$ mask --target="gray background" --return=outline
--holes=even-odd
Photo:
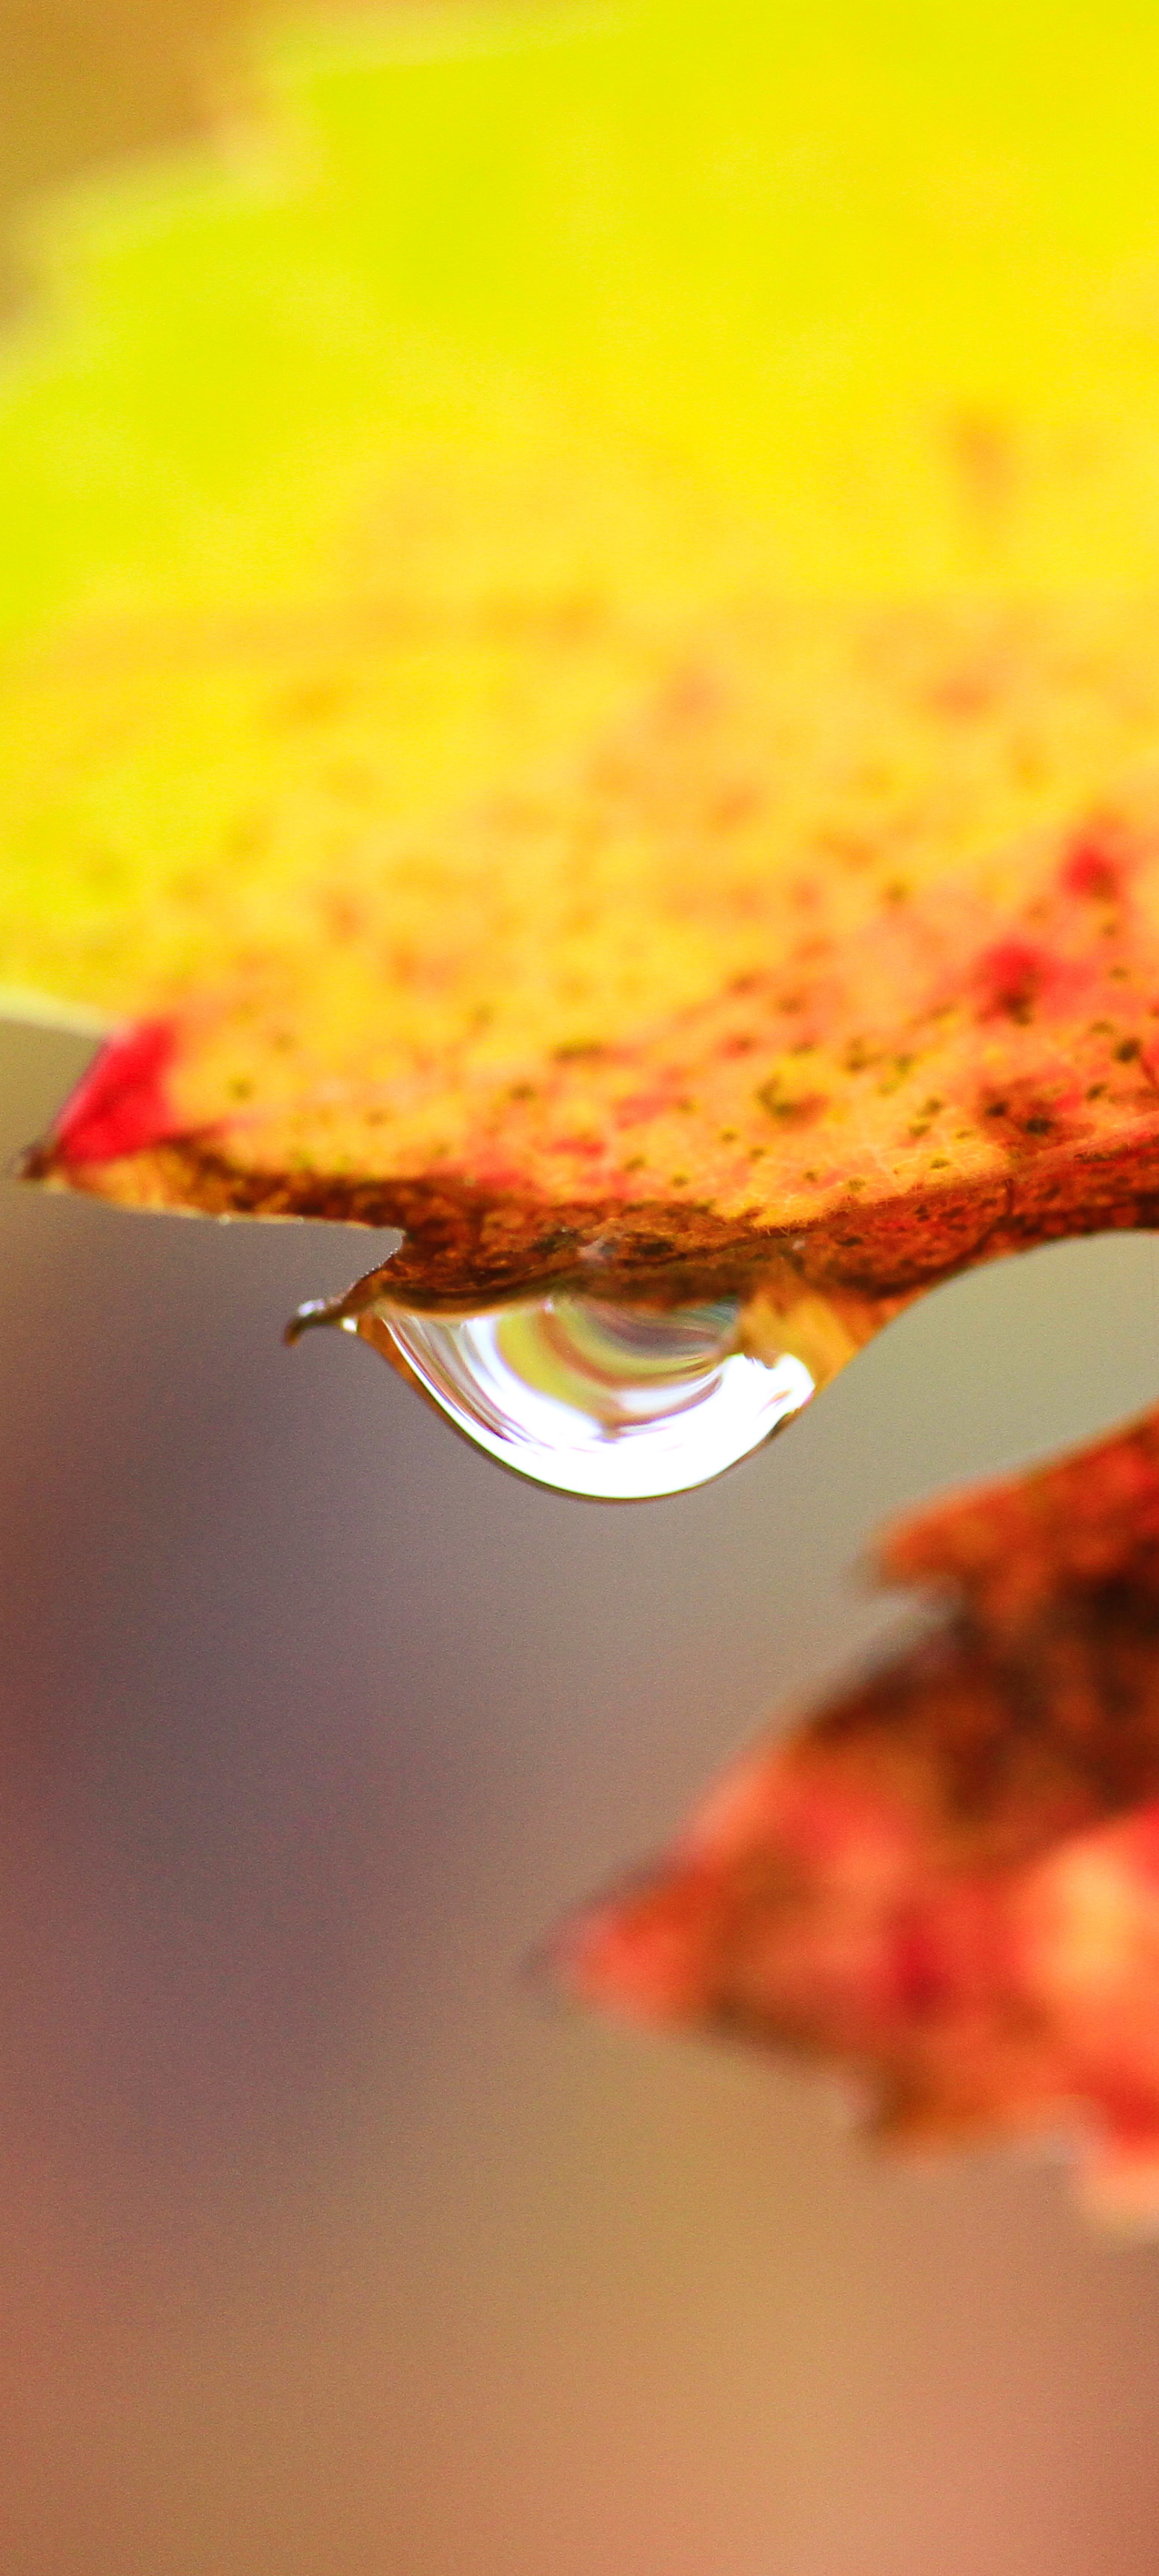
[[[284,1352],[278,1327],[300,1295],[343,1285],[371,1256],[358,1233],[134,1217],[9,1185],[4,1189],[0,1899],[0,2243],[5,2305],[0,2566],[27,2576],[661,2576],[1153,2576],[1159,2481],[1159,2251],[1091,2235],[1050,2167],[977,2157],[918,2172],[884,2167],[854,2148],[823,2085],[712,2049],[621,2034],[550,2008],[523,1973],[527,1952],[560,1909],[658,1838],[767,1705],[820,1680],[906,1613],[857,1589],[850,1565],[881,1516],[939,1484],[1082,1436],[1159,1390],[1159,1299],[1150,1239],[1063,1247],[955,1284],[898,1323],[776,1446],[698,1496],[609,1510],[525,1488],[467,1450],[367,1351],[333,1335]],[[19,1029],[0,1056],[5,1144],[33,1134],[83,1057],[77,1041]]]

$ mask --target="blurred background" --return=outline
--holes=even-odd
[[[0,123],[0,219],[4,232],[0,290],[9,308],[28,281],[12,245],[13,220],[27,196],[125,151],[160,150],[207,129],[211,100],[243,60],[247,14],[243,0],[154,0],[0,0],[0,78],[4,107]]]
[[[863,2156],[824,2085],[740,2056],[620,2033],[553,2010],[526,1975],[527,1954],[560,1911],[654,1844],[768,1708],[811,1692],[910,1615],[860,1584],[857,1556],[880,1521],[940,1485],[1044,1454],[1159,1396],[1159,1269],[1150,1239],[1065,1246],[953,1285],[898,1323],[775,1447],[698,1496],[608,1511],[519,1485],[464,1448],[364,1349],[329,1336],[285,1352],[279,1326],[300,1297],[340,1289],[374,1258],[374,1240],[339,1230],[135,1218],[4,1184],[0,1373],[0,2269],[4,2306],[0,2561],[12,2576],[797,2576],[1153,2576],[1159,2501],[1159,2249],[1091,2234],[1051,2164],[965,2156],[926,2171]],[[201,120],[208,89],[243,81],[232,0],[0,0],[0,208],[117,150],[170,145]],[[86,1058],[75,1036],[0,1028],[0,1142],[5,1158],[42,1128]],[[10,306],[30,290],[15,249],[3,280]]]

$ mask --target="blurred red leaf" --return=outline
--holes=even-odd
[[[1089,2194],[1108,2209],[1159,2213],[1159,1416],[1062,1463],[941,1505],[898,1527],[880,1553],[886,1576],[935,1587],[945,1602],[940,1624],[866,1679],[744,1757],[706,1801],[671,1851],[634,1886],[582,1915],[560,1937],[558,1960],[568,1984],[586,1999],[657,2023],[699,2028],[837,2063],[865,2090],[876,2131],[903,2144],[1066,2130],[1076,2138]]]

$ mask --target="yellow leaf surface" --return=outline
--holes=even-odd
[[[790,30],[757,7],[683,4],[591,19],[398,18],[345,44],[285,38],[268,63],[269,131],[224,160],[88,192],[44,231],[55,309],[11,354],[0,435],[0,479],[11,496],[0,744],[4,829],[0,980],[128,1025],[40,1155],[41,1172],[129,1203],[346,1215],[409,1229],[397,1281],[416,1302],[463,1304],[570,1277],[597,1247],[605,1285],[672,1297],[745,1284],[780,1257],[822,1285],[891,1297],[994,1249],[1147,1215],[1155,1188],[1159,982],[1159,611],[1152,604],[1159,549],[1159,239],[1149,111],[1159,38],[1135,12],[972,9],[950,26],[908,7],[838,5]]]

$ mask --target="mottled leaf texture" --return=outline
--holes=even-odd
[[[1075,2143],[1088,2198],[1111,2215],[1159,2218],[1159,1427],[1153,1417],[1056,1466],[940,1504],[895,1529],[880,1552],[885,1577],[934,1589],[942,1617],[904,1653],[741,1758],[652,1871],[569,1926],[557,1947],[562,1975],[586,1999],[658,2023],[711,2031],[832,2063],[854,2079],[877,2132],[903,2145],[1064,2133]]]
[[[12,352],[0,418],[8,648],[0,686],[0,977],[9,999],[50,995],[105,1018],[112,1043],[29,1168],[127,1204],[348,1217],[407,1229],[392,1287],[419,1304],[463,1305],[576,1279],[669,1301],[755,1283],[778,1260],[811,1290],[898,1297],[969,1262],[1054,1235],[1151,1221],[1159,1195],[1159,465],[1152,116],[1159,38],[1128,12],[966,9],[957,52],[922,11],[841,1],[819,14],[681,1],[599,19],[384,18],[378,37],[284,42],[267,65],[268,131],[221,158],[95,190],[43,228],[56,311]]]

